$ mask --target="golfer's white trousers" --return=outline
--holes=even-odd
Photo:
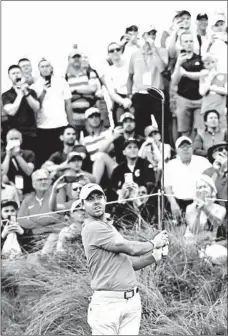
[[[92,330],[92,335],[138,335],[140,326],[141,316],[141,301],[139,293],[135,294],[132,298],[128,299],[120,298],[117,292],[116,298],[113,291],[111,297],[107,292],[101,291],[103,292],[96,291],[93,295],[91,302],[88,309],[88,323]]]

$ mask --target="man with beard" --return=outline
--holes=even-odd
[[[77,144],[76,135],[76,131],[74,127],[69,125],[64,128],[62,133],[60,136],[60,140],[62,141],[63,145],[63,149],[60,151],[53,153],[50,157],[46,163],[47,164],[52,163],[52,164],[49,169],[52,171],[58,170],[65,167],[68,163],[67,159],[70,152],[78,152],[83,153],[85,154],[85,158],[83,161],[82,169],[86,171],[90,171],[91,169],[91,163],[86,150],[84,146]]]
[[[123,148],[124,144],[127,139],[132,138],[136,139],[139,143],[139,146],[141,146],[145,139],[143,137],[136,133],[135,128],[136,128],[136,124],[134,115],[130,112],[126,112],[121,116],[120,121],[121,126],[116,127],[112,135],[109,136],[103,143],[103,149],[104,151],[108,151],[109,153],[113,151],[113,155],[115,156],[117,164],[118,163],[120,163],[126,160],[126,159],[123,153]]]
[[[96,184],[87,184],[81,190],[80,197],[87,216],[82,229],[82,240],[89,268],[91,279],[91,287],[94,292],[88,310],[88,322],[92,330],[92,335],[138,335],[141,317],[141,304],[135,271],[153,264],[161,259],[162,253],[162,247],[168,245],[168,236],[166,231],[161,232],[152,240],[145,242],[141,242],[126,240],[114,227],[107,219],[107,215],[105,214],[106,200],[104,192],[100,186]]]

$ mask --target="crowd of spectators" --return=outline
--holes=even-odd
[[[217,240],[226,239],[227,185],[227,151],[228,147],[227,122],[227,33],[225,13],[215,13],[208,26],[208,14],[202,13],[193,18],[187,10],[176,13],[171,29],[161,34],[161,42],[157,41],[157,29],[152,25],[141,29],[135,25],[129,26],[119,40],[108,45],[107,54],[100,69],[93,69],[86,54],[76,44],[69,54],[65,78],[55,77],[55,70],[48,59],[42,58],[38,64],[40,76],[35,79],[30,59],[23,58],[9,67],[8,74],[13,86],[2,94],[1,133],[1,156],[1,224],[3,256],[13,257],[26,251],[30,252],[42,237],[43,244],[40,248],[44,254],[50,251],[63,252],[67,241],[77,236],[84,219],[84,213],[78,201],[82,186],[90,182],[100,184],[106,191],[107,199],[111,204],[106,207],[114,224],[118,229],[139,227],[143,229],[145,223],[158,227],[158,208],[157,197],[148,196],[159,191],[163,172],[165,187],[165,218],[172,218],[173,226],[187,224],[186,239],[205,230],[213,231]],[[164,173],[162,170],[161,113],[161,102],[150,95],[147,90],[151,86],[163,91],[165,98],[165,116]],[[105,88],[113,105],[110,111],[104,95]]]

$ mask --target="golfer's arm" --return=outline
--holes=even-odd
[[[125,239],[121,239],[121,240],[116,242],[112,247],[112,252],[119,253],[124,253],[130,256],[139,256],[144,255],[149,252],[152,252],[154,248],[154,246],[152,242],[144,242],[130,241]]]
[[[131,262],[132,261],[133,268],[136,272],[137,271],[141,269],[150,265],[156,264],[156,260],[154,258],[152,254],[148,254],[138,257],[130,257]]]

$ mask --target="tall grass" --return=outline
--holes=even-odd
[[[168,258],[160,264],[154,272],[152,266],[137,272],[143,307],[143,311],[140,335],[168,335],[172,336],[193,335],[227,335],[227,271],[225,267],[217,267],[207,263],[198,257],[197,249],[185,247],[180,229],[169,233],[171,237],[170,252]],[[32,267],[32,259],[22,271],[11,277],[3,270],[3,275],[10,282],[19,286],[17,298],[9,297],[9,294],[3,293],[2,302],[2,336],[37,336],[41,335],[56,336],[66,336],[87,335],[91,334],[87,321],[88,296],[92,295],[85,257],[80,241],[76,246],[77,253],[68,255],[63,258],[52,257],[48,259],[35,260]],[[139,238],[136,232],[124,232],[128,238]],[[152,237],[153,232],[149,229],[143,232],[143,236]]]

